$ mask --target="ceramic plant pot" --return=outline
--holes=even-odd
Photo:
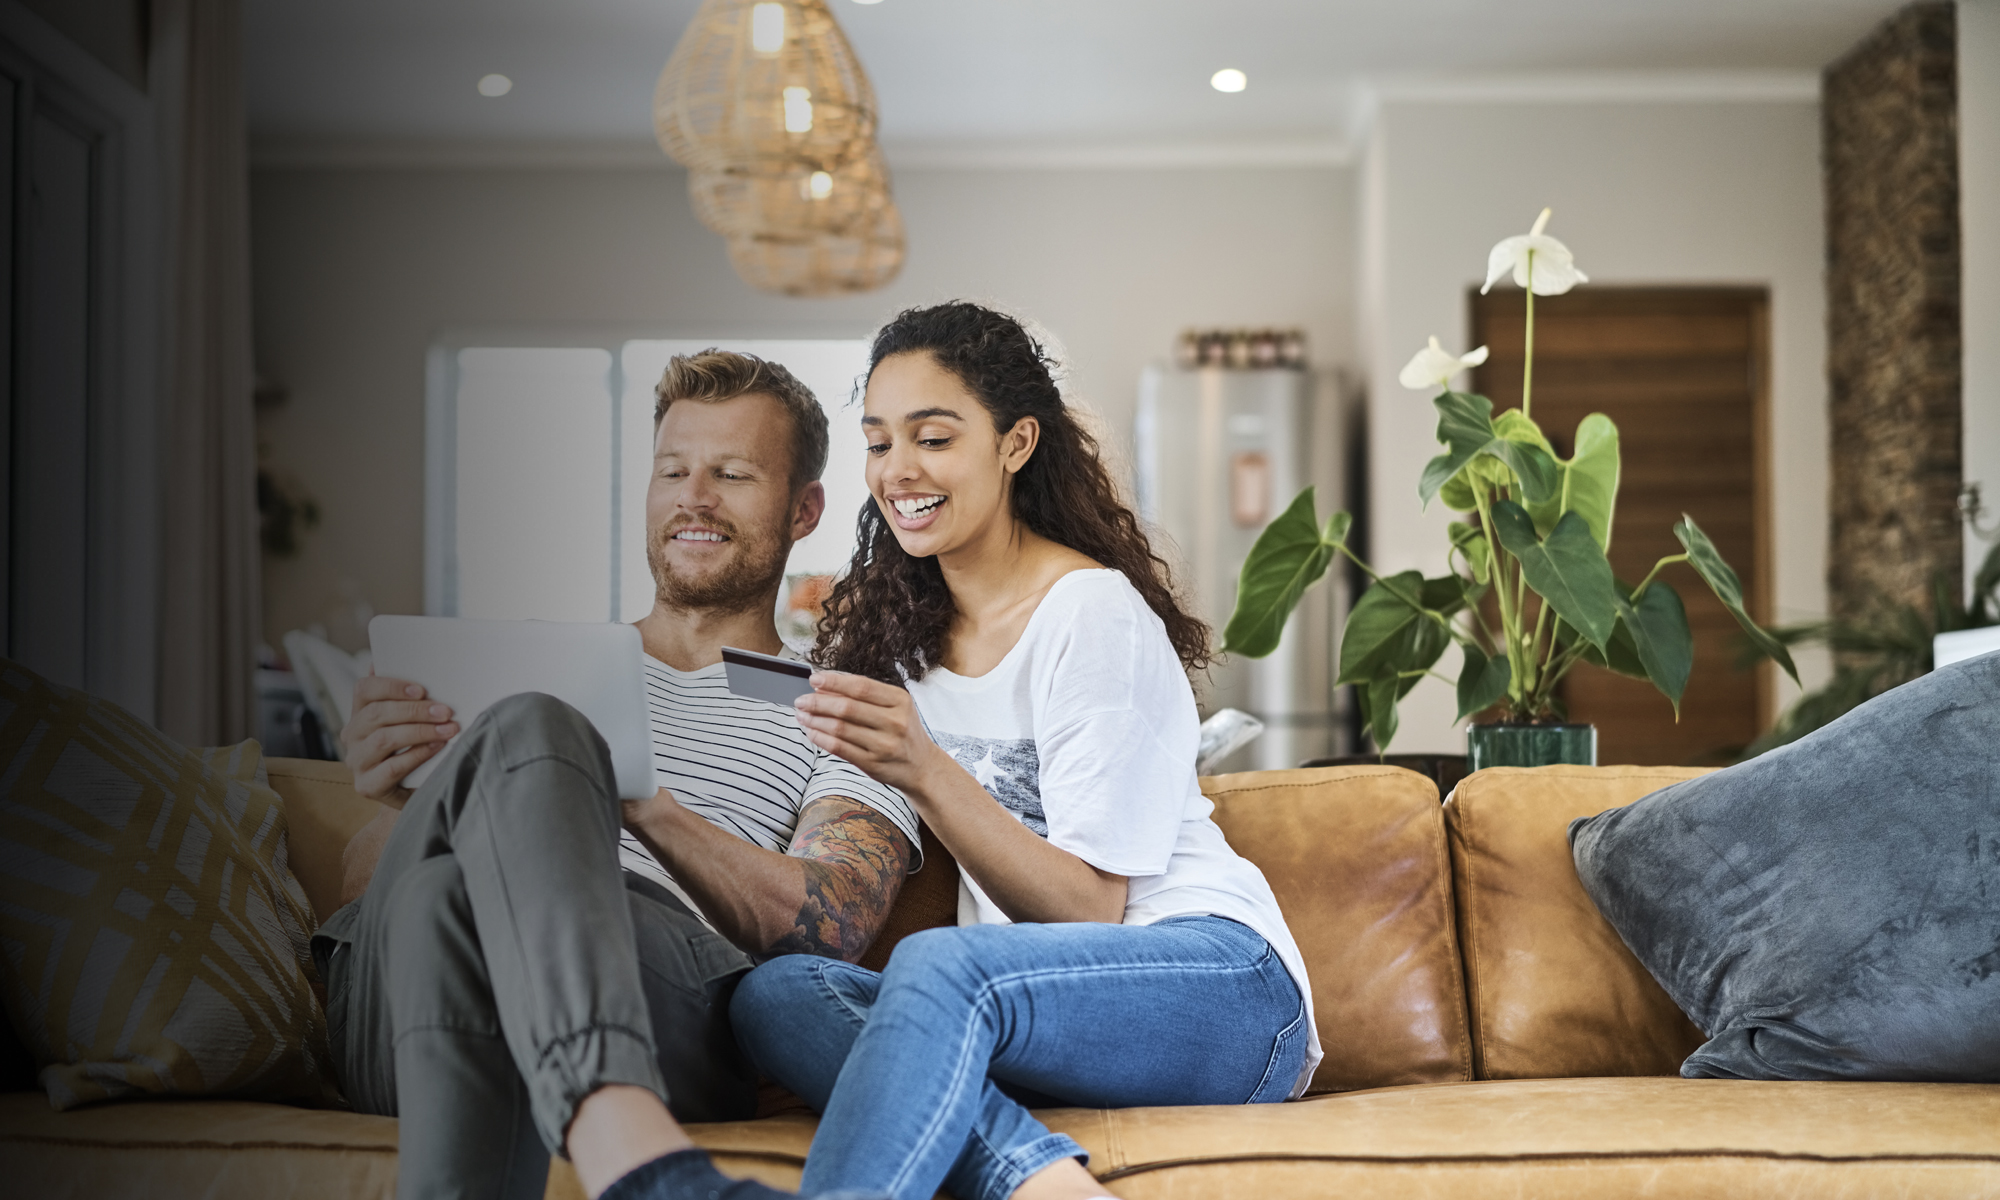
[[[1596,731],[1594,725],[1573,723],[1501,723],[1472,724],[1468,729],[1468,769],[1472,771],[1495,766],[1537,767],[1557,764],[1596,765]]]

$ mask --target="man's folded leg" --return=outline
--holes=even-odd
[[[422,861],[399,880],[386,947],[391,1018],[396,1031],[392,1054],[396,1109],[400,1113],[399,1194],[406,1197],[502,1197],[531,1200],[544,1194],[550,1156],[532,1121],[528,1092],[505,1041],[457,861],[447,855]]]
[[[659,889],[628,883],[615,858],[620,814],[607,748],[582,715],[548,696],[513,696],[482,715],[398,818],[366,894],[319,930],[314,948],[328,986],[334,1051],[349,1098],[359,1110],[401,1117],[399,1196],[535,1196],[543,1193],[548,1151],[560,1151],[585,1099],[623,1106],[632,1087],[667,1101],[662,1069],[687,1091],[689,1119],[722,1119],[754,1106],[754,1089],[722,1021],[747,960]],[[698,1149],[654,1153],[612,1182],[604,1196],[732,1200],[781,1200],[789,1194],[720,1175]],[[664,1113],[654,1109],[680,1147],[688,1144]]]
[[[560,1149],[575,1108],[593,1091],[611,1084],[635,1085],[665,1099],[638,962],[630,903],[615,854],[621,814],[607,748],[582,714],[549,696],[521,695],[501,701],[476,720],[398,818],[366,894],[329,921],[314,941],[329,985],[329,1005],[344,1090],[358,1109],[402,1117],[403,1196],[451,1195],[492,1169],[475,1164],[505,1146],[511,1172],[528,1169],[520,1126],[523,1111],[544,1152]],[[512,1089],[492,1084],[511,1069]]]

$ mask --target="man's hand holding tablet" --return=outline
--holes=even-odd
[[[371,674],[356,682],[351,718],[339,734],[344,756],[353,772],[354,788],[362,796],[399,807],[408,796],[401,783],[410,772],[442,751],[449,740],[461,730],[448,706],[430,700],[420,684]]]
[[[351,718],[340,734],[343,753],[354,774],[354,787],[362,796],[398,806],[408,796],[401,783],[416,768],[438,754],[460,730],[449,706],[430,700],[421,684],[371,674],[357,682]],[[721,651],[731,692],[790,708],[798,697],[811,692],[811,666],[795,660],[727,646]]]

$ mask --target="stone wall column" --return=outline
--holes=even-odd
[[[1954,5],[1927,1],[1902,9],[1824,73],[1823,152],[1826,191],[1828,364],[1832,453],[1830,597],[1834,618],[1862,619],[1888,605],[1914,605],[1928,614],[1934,578],[1941,575],[1955,596],[1963,586],[1963,549],[1959,516],[1961,371],[1960,246]]]

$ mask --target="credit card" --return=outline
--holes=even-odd
[[[790,708],[798,697],[812,691],[809,679],[814,669],[802,662],[738,648],[724,647],[721,651],[730,692],[743,697],[762,700]]]

